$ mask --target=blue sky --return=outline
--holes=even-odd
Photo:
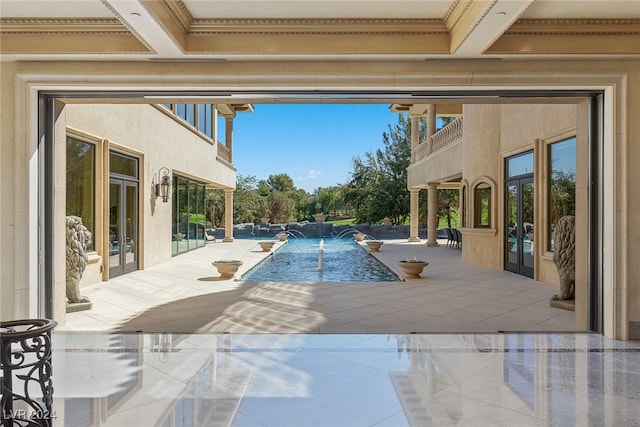
[[[273,174],[286,173],[293,179],[295,186],[311,193],[318,187],[326,187],[347,182],[350,178],[352,158],[383,147],[382,134],[398,122],[397,113],[390,113],[389,104],[254,104],[255,111],[251,113],[238,113],[234,121],[233,161],[240,176],[254,175],[259,181]],[[224,142],[224,132],[217,137]]]

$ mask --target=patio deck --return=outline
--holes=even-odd
[[[404,240],[387,240],[376,256],[401,276],[396,260],[415,257],[431,262],[420,278],[397,282],[376,283],[368,282],[244,282],[220,279],[217,271],[210,263],[215,259],[240,259],[244,262],[238,273],[237,278],[269,254],[261,251],[257,241],[238,239],[231,243],[210,243],[203,248],[175,257],[169,262],[82,288],[81,292],[93,301],[93,310],[67,314],[66,324],[59,327],[58,331],[91,331],[209,333],[339,333],[395,334],[438,332],[457,333],[524,331],[548,332],[575,331],[574,313],[549,306],[549,298],[558,291],[557,287],[504,271],[479,268],[462,263],[460,251],[442,246],[438,248],[427,247],[424,242],[409,243]]]

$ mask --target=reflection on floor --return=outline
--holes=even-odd
[[[53,337],[54,410],[60,426],[280,426],[513,426],[640,426],[640,343],[612,341],[601,336],[582,333],[438,334],[346,335],[256,334],[120,334],[56,332]]]

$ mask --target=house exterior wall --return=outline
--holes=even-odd
[[[161,167],[167,167],[174,174],[186,176],[207,184],[213,184],[217,187],[235,188],[235,170],[216,161],[217,146],[163,112],[154,106],[133,104],[127,105],[101,104],[70,104],[65,107],[67,129],[82,131],[93,135],[102,142],[103,149],[110,149],[140,157],[141,163],[139,216],[142,250],[140,261],[146,268],[167,261],[171,258],[171,201],[165,203],[152,195],[154,178]],[[108,180],[108,171],[104,170],[103,176]]]
[[[417,61],[358,61],[306,62],[268,61],[257,63],[234,61],[213,64],[128,62],[0,62],[0,75],[2,91],[1,144],[0,160],[2,168],[0,226],[2,289],[2,319],[37,316],[38,268],[38,215],[37,204],[38,178],[37,157],[38,153],[37,94],[39,89],[100,90],[131,88],[138,90],[196,90],[200,88],[234,90],[275,90],[284,88],[305,91],[370,89],[392,91],[467,89],[478,90],[572,89],[602,91],[604,109],[603,136],[604,191],[601,209],[604,217],[602,246],[604,333],[608,336],[625,339],[640,337],[640,265],[637,261],[640,257],[640,187],[634,184],[640,181],[640,169],[633,166],[640,163],[640,119],[640,64],[637,60],[609,58],[588,60],[488,61],[439,62]]]
[[[463,239],[463,261],[483,267],[496,269],[501,267],[500,257],[501,251],[501,244],[497,231],[499,227],[497,210],[499,197],[499,177],[501,168],[500,159],[496,154],[500,152],[500,105],[470,105],[463,107],[463,152],[461,160],[463,178],[468,185],[467,192],[467,228],[462,229]],[[474,212],[472,200],[474,188],[482,182],[492,186],[491,214],[491,227],[486,229],[473,228]]]

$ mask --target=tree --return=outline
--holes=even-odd
[[[270,191],[276,191],[285,193],[291,191],[295,191],[295,187],[292,179],[287,173],[281,173],[283,174],[270,175],[266,182],[269,187]]]
[[[345,186],[344,192],[346,201],[354,210],[356,221],[374,223],[382,221],[386,217],[391,218],[394,223],[404,223],[409,215],[409,193],[406,188],[407,182],[407,168],[410,164],[411,152],[411,120],[405,115],[401,113],[398,117],[398,123],[394,126],[389,125],[389,131],[382,134],[384,150],[379,149],[372,153],[368,152],[364,154],[364,158],[355,157],[352,161],[352,168],[351,179]],[[423,137],[426,128],[424,120],[419,120],[420,127],[419,132]]]
[[[457,218],[457,213],[459,205],[459,190],[455,189],[442,189],[438,191],[438,203],[437,210],[438,224],[441,219],[445,219],[447,223],[447,228],[452,228],[452,217],[454,214]],[[456,224],[457,227],[460,224]]]

